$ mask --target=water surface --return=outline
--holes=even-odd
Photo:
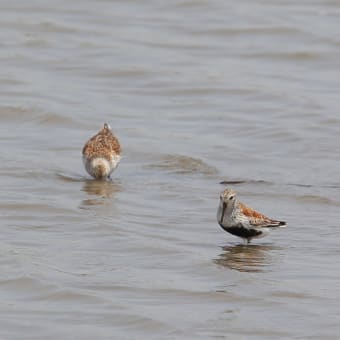
[[[336,1],[248,1],[237,3],[230,1],[117,1],[101,0],[76,2],[12,1],[2,5],[0,29],[0,98],[1,180],[0,337],[6,339],[131,339],[296,338],[335,339],[340,330],[339,245],[339,134],[340,3]],[[216,215],[219,193],[226,187],[234,188],[243,202],[268,215],[288,222],[288,227],[246,246],[217,226]],[[81,150],[86,140],[99,130],[104,122],[108,122],[120,140],[124,154],[112,182],[97,182],[86,174],[81,161]]]

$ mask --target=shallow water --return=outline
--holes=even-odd
[[[296,338],[335,339],[340,331],[339,215],[340,189],[338,148],[340,129],[339,102],[340,78],[340,3],[336,1],[275,2],[271,1],[196,1],[150,2],[100,0],[76,2],[11,1],[0,10],[0,58],[2,69],[0,76],[1,199],[0,296],[0,337],[6,339],[52,339],[229,338],[233,339]],[[288,222],[288,227],[246,246],[217,226],[216,215],[219,193],[226,186],[234,188],[243,202],[268,215]],[[121,142],[124,155],[112,182],[97,182],[86,174],[81,161],[81,150],[85,141],[99,130],[104,122],[109,122]]]

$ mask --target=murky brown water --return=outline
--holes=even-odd
[[[340,124],[340,1],[334,1],[184,1],[62,1],[10,1],[0,7],[0,121],[1,157],[0,338],[5,339],[196,339],[227,338],[234,339],[295,338],[336,339],[340,331],[339,214],[340,203],[339,146]],[[273,233],[247,247],[219,227],[215,217],[220,192],[225,186],[220,181],[231,181],[241,200],[268,215],[288,222],[288,228]],[[82,144],[106,122],[112,126],[124,149],[124,156],[112,183],[92,181],[83,170],[81,155]]]

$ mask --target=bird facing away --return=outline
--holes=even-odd
[[[282,227],[286,226],[286,222],[271,219],[240,202],[237,198],[236,192],[231,189],[225,189],[220,195],[220,200],[217,215],[217,220],[220,226],[226,231],[245,240],[249,243],[254,238],[258,238],[266,236],[272,228]]]
[[[86,171],[92,176],[97,179],[110,179],[110,176],[117,166],[121,158],[121,148],[118,140],[113,134],[109,125],[105,123],[103,128],[95,135],[87,141],[83,148],[82,152],[83,156],[83,161]]]

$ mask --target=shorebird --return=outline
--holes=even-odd
[[[115,169],[117,167],[121,157],[121,148],[118,140],[113,134],[109,125],[105,123],[103,128],[95,135],[87,141],[83,148],[82,152],[83,156],[83,161],[86,171],[92,176],[97,179],[110,179],[110,175]]]
[[[225,189],[220,195],[220,200],[217,215],[217,220],[220,226],[226,231],[243,239],[249,243],[254,238],[258,238],[266,236],[272,228],[282,227],[286,226],[286,222],[271,219],[240,202],[237,198],[236,192],[231,189]]]

